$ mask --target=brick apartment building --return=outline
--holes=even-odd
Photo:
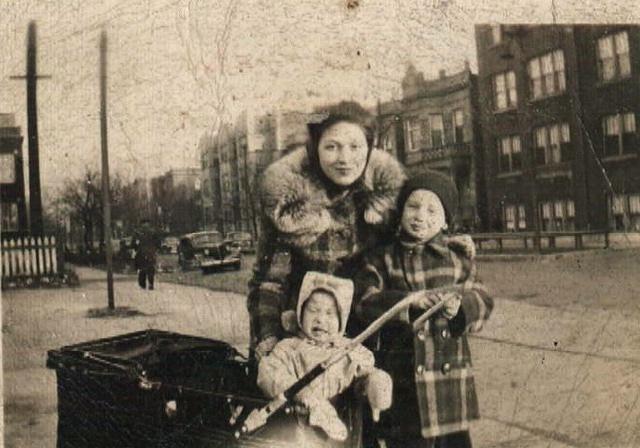
[[[479,100],[484,151],[484,173],[490,227],[494,230],[513,231],[533,230],[554,231],[584,229],[640,230],[640,142],[637,125],[640,102],[640,27],[629,25],[477,25],[475,31],[477,48]]]
[[[425,168],[434,169],[450,175],[457,185],[460,196],[459,224],[468,229],[478,229],[486,227],[487,219],[483,179],[481,170],[483,153],[480,136],[480,126],[477,99],[477,76],[472,74],[467,63],[463,71],[450,75],[441,70],[438,79],[425,80],[423,74],[410,64],[402,81],[402,99],[378,105],[379,148],[394,154],[413,173]]]
[[[204,214],[206,227],[226,233],[233,231],[243,231],[256,235],[259,215],[256,187],[256,182],[260,173],[272,162],[305,142],[307,114],[301,112],[277,110],[266,114],[255,114],[250,111],[243,112],[233,125],[223,124],[215,135],[202,138],[199,147],[202,164],[203,201],[206,205]]]
[[[11,235],[26,234],[29,230],[27,217],[23,168],[22,142],[24,138],[21,134],[20,128],[15,126],[15,119],[14,114],[0,113],[0,156],[1,230],[3,235]]]
[[[171,169],[164,174],[151,179],[150,184],[151,208],[157,224],[167,232],[178,234],[199,230],[201,226],[202,216],[200,212],[201,208],[201,196],[200,192],[201,184],[201,172],[199,168],[181,168],[179,169]]]

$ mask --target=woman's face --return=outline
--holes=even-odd
[[[446,223],[445,211],[441,201],[436,194],[431,191],[422,189],[419,189],[412,192],[405,203],[401,220],[401,225],[405,232],[411,237],[420,241],[426,241],[430,240],[440,232],[445,227]]]
[[[368,146],[364,130],[357,124],[341,121],[326,129],[321,136],[318,147],[319,164],[325,175],[335,184],[341,186],[348,186],[354,183],[363,173],[367,162]]]

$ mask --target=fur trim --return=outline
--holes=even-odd
[[[339,315],[340,315],[340,334],[343,334],[346,329],[346,325],[350,314],[354,291],[354,281],[319,272],[310,271],[305,274],[300,290],[296,310],[297,322],[300,328],[302,328],[302,309],[304,304],[309,298],[312,292],[319,288],[323,288],[331,292],[335,297]]]
[[[300,148],[271,164],[264,172],[260,186],[261,201],[264,213],[277,229],[282,240],[295,246],[304,247],[310,245],[321,235],[336,224],[329,213],[330,201],[320,180],[312,171],[305,148]],[[403,168],[395,158],[384,152],[373,149],[364,176],[364,184],[366,195],[365,217],[369,224],[387,223],[394,207],[397,194],[406,177]]]
[[[444,241],[448,248],[453,251],[458,255],[470,260],[474,260],[476,255],[476,251],[475,244],[473,240],[470,235],[464,234],[459,234],[446,237]]]

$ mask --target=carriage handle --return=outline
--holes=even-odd
[[[254,431],[265,424],[269,418],[279,410],[305,387],[322,374],[330,367],[342,359],[376,332],[385,324],[401,312],[408,308],[419,300],[425,290],[420,290],[409,294],[405,298],[398,302],[370,324],[364,331],[354,338],[341,349],[318,364],[287,389],[275,397],[264,406],[253,410],[234,434],[236,438]],[[443,307],[445,303],[454,296],[450,296],[430,308],[413,322],[416,329]],[[427,291],[432,294],[436,294],[457,291],[464,291],[466,283],[435,288]]]

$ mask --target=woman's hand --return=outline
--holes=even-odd
[[[255,349],[255,354],[257,361],[259,361],[270,353],[278,342],[278,338],[274,336],[269,336],[258,343]]]
[[[381,214],[375,209],[372,207],[370,207],[365,210],[364,214],[364,218],[366,223],[374,225],[383,223],[384,219],[383,215]]]

